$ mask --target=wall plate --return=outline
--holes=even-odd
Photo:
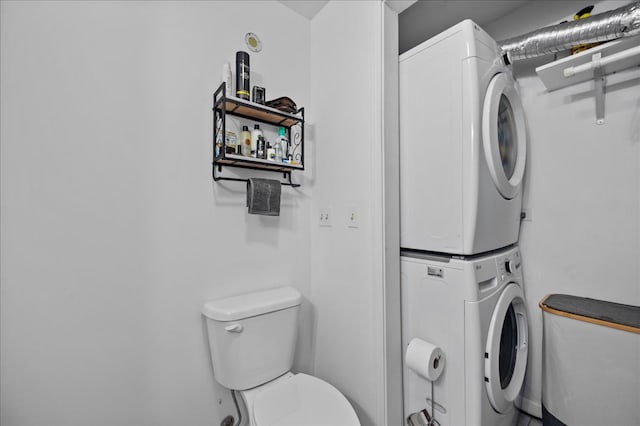
[[[262,45],[260,40],[258,36],[254,33],[249,32],[245,34],[245,42],[248,48],[253,52],[260,52],[262,49]]]
[[[332,218],[331,209],[327,208],[320,208],[319,211],[319,226],[322,227],[331,227],[332,225]]]
[[[358,205],[352,205],[348,207],[347,216],[347,227],[352,228],[359,228],[360,226],[360,209]]]

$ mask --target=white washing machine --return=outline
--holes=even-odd
[[[400,90],[400,155],[401,247],[412,249],[453,254],[470,255],[506,247],[517,242],[520,222],[522,187],[526,158],[526,129],[523,109],[516,84],[496,42],[474,22],[466,20],[400,55],[399,66]]]
[[[404,418],[425,408],[431,411],[431,397],[435,403],[435,418],[441,426],[479,425],[488,426],[515,425],[518,411],[515,405],[523,384],[527,362],[528,344],[528,320],[523,292],[520,253],[518,247],[514,247],[470,258],[441,257],[403,251],[401,258],[402,342],[405,353],[411,339],[418,338],[439,346],[445,354],[446,364],[440,377],[433,384],[403,365]]]

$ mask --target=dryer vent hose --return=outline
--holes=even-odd
[[[523,35],[498,42],[510,61],[514,61],[567,50],[576,45],[595,43],[608,41],[623,37],[635,36],[640,35],[640,1],[636,1],[620,8],[588,17],[543,28]]]

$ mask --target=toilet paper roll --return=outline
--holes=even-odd
[[[441,348],[433,344],[417,338],[413,338],[410,342],[407,348],[405,358],[405,365],[420,376],[430,381],[436,381],[441,374],[445,365],[445,356]]]

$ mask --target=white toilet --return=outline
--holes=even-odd
[[[335,387],[315,377],[300,373],[295,375],[289,371],[293,362],[297,330],[297,320],[302,295],[293,287],[283,287],[206,302],[202,311],[206,318],[214,375],[217,381],[226,388],[239,391],[245,404],[249,419],[248,423],[253,426],[360,426],[359,421],[354,410],[347,400]]]

